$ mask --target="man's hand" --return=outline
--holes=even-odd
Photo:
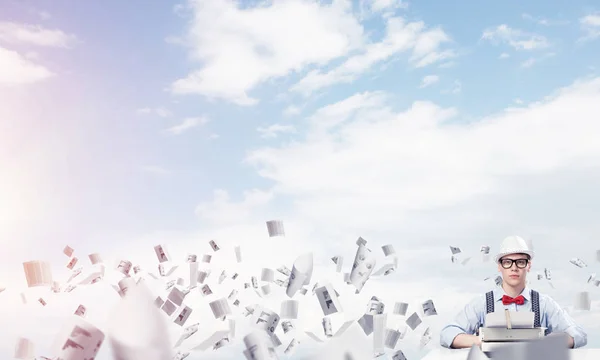
[[[470,348],[474,345],[480,346],[481,344],[481,339],[476,335],[471,335],[463,333],[456,336],[453,341],[451,345],[451,348],[457,349],[464,348]]]

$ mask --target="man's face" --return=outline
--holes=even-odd
[[[528,256],[524,254],[509,254],[501,258],[498,265],[498,270],[502,273],[503,281],[512,286],[516,286],[526,283],[526,274],[530,271],[531,265],[531,260],[528,261]],[[512,259],[512,265],[507,269],[508,266],[511,262]],[[520,267],[526,265],[522,268]]]

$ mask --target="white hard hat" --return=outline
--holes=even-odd
[[[534,257],[533,247],[531,243],[518,236],[509,236],[503,240],[499,251],[495,258],[496,264],[504,255],[515,254],[520,253],[529,255],[531,259]]]

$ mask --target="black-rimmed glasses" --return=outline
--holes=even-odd
[[[517,267],[518,268],[522,269],[526,267],[528,265],[529,259],[515,259],[517,260],[511,259],[501,259],[500,262],[501,266],[505,269],[509,269],[512,267],[513,263],[516,263]]]

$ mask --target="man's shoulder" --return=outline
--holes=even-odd
[[[532,294],[534,293],[532,292],[537,292],[539,299],[540,303],[545,303],[545,304],[549,303],[556,304],[555,300],[549,295],[538,290],[534,289],[530,289]]]
[[[485,304],[487,300],[487,294],[490,293],[494,294],[493,290],[489,290],[485,292],[472,297],[472,298],[469,304],[473,306],[481,306]]]

